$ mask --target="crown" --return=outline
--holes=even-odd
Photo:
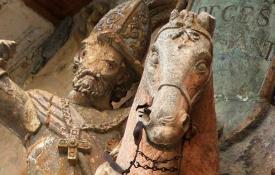
[[[93,32],[95,32],[99,41],[106,42],[113,47],[124,56],[128,64],[141,76],[143,69],[143,58],[146,51],[150,32],[149,10],[144,1],[142,0],[131,0],[117,6],[117,7],[108,12],[99,22],[94,28]]]

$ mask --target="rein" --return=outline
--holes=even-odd
[[[136,125],[134,129],[133,134],[135,144],[137,147],[135,153],[135,155],[128,168],[124,170],[123,168],[114,161],[111,155],[107,152],[105,152],[104,157],[104,158],[115,171],[123,175],[128,175],[126,174],[130,173],[130,169],[134,166],[136,168],[151,169],[152,171],[173,172],[179,171],[179,169],[174,167],[169,168],[163,167],[158,167],[155,165],[162,163],[167,163],[171,161],[176,161],[183,158],[181,157],[183,156],[177,156],[171,159],[163,160],[154,160],[144,154],[143,152],[139,151],[140,143],[142,138],[142,134],[144,127],[143,123],[140,120]],[[212,76],[212,70],[210,70],[211,72],[210,72],[207,80],[203,86],[203,88],[201,89],[191,98],[185,86],[181,87],[178,86],[173,84],[162,84],[159,86],[158,91],[163,87],[166,86],[173,87],[179,90],[181,94],[185,99],[188,104],[189,108],[187,109],[190,111],[193,104],[194,103],[195,103],[198,98],[205,90],[210,81]],[[138,154],[139,154],[147,160],[153,162],[153,166],[151,167],[147,165],[142,166],[137,160]],[[143,104],[145,105],[138,105],[136,109],[137,110],[143,107],[145,111],[147,111],[149,106],[148,104]],[[193,127],[191,121],[189,129],[190,130],[192,131]],[[185,139],[190,141],[191,138],[187,138],[189,139]]]
[[[107,152],[105,152],[104,157],[104,159],[108,162],[112,169],[119,173],[123,175],[125,175],[129,174],[132,167],[137,168],[142,168],[146,170],[158,171],[165,172],[169,172],[171,173],[179,171],[179,168],[173,167],[168,168],[166,167],[159,167],[156,165],[160,164],[164,164],[173,161],[177,161],[182,159],[182,156],[176,156],[170,159],[160,160],[154,160],[147,156],[141,151],[139,151],[140,143],[142,139],[142,134],[144,126],[142,122],[140,120],[136,125],[133,132],[134,140],[136,146],[137,146],[133,160],[131,161],[129,167],[126,169],[124,169],[114,161],[111,155]],[[144,158],[144,159],[153,163],[153,166],[143,165],[140,164],[137,160],[138,155],[139,155]]]
[[[130,171],[130,170],[136,161],[138,154],[139,147],[142,137],[142,132],[144,127],[143,123],[139,121],[136,125],[134,129],[133,135],[134,137],[134,141],[137,147],[134,158],[130,163],[129,167],[126,169],[125,170],[113,160],[112,156],[107,152],[105,152],[104,157],[104,158],[109,164],[112,168],[114,170],[119,173],[123,175],[127,175]]]

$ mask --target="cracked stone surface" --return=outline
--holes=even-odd
[[[220,163],[221,173],[223,175],[270,175],[271,171],[275,166],[275,134],[274,130],[275,126],[275,106],[273,106],[264,120],[246,137],[240,142],[233,145],[226,150],[221,152],[220,155],[221,159]]]

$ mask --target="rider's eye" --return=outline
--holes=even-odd
[[[86,50],[82,50],[80,54],[81,57],[85,57],[87,53],[87,51]]]
[[[107,68],[109,69],[113,69],[115,67],[115,63],[110,61],[106,61],[106,63],[105,63]]]
[[[207,71],[207,67],[206,63],[202,62],[198,63],[196,66],[196,70],[200,73],[206,73]]]

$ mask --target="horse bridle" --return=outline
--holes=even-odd
[[[191,97],[187,90],[186,86],[182,85],[181,87],[177,85],[168,83],[161,84],[158,88],[158,91],[160,91],[162,87],[164,87],[166,86],[175,88],[180,91],[181,94],[184,98],[185,99],[188,106],[188,110],[186,110],[190,112],[194,103],[198,100],[201,95],[205,90],[211,79],[212,75],[212,69],[210,69],[210,72],[206,81],[203,85],[201,89],[197,92],[196,93],[193,97]]]
[[[109,164],[112,168],[112,169],[121,174],[124,175],[128,174],[133,166],[136,167],[135,163],[139,152],[139,146],[142,138],[142,134],[144,127],[143,123],[140,120],[136,125],[134,129],[133,134],[135,144],[137,147],[134,158],[130,163],[129,167],[126,169],[124,169],[113,160],[109,153],[105,152],[104,157],[104,158]],[[176,85],[172,84],[161,84],[158,89],[158,91],[163,87],[167,86],[169,87],[173,87],[179,90],[181,94],[185,99],[188,105],[188,111],[190,111],[193,104],[194,103],[195,103],[199,96],[203,93],[206,88],[206,85],[210,82],[212,75],[212,70],[211,68],[208,78],[204,84],[202,89],[201,89],[191,98],[186,87],[184,86],[180,87]],[[145,105],[138,105],[137,110],[141,108],[145,108],[149,107],[148,104],[143,104]],[[172,167],[173,170],[177,171],[179,169]],[[191,122],[191,124],[190,127],[192,124]]]
[[[208,78],[203,86],[203,88],[201,89],[191,98],[190,94],[189,94],[187,89],[186,86],[181,86],[181,87],[177,85],[169,83],[166,83],[159,85],[158,90],[159,91],[162,87],[166,86],[173,87],[179,90],[181,94],[185,99],[187,103],[188,107],[188,111],[191,111],[192,105],[197,101],[199,97],[203,92],[206,88],[206,86],[210,81],[213,73],[212,72],[212,68],[210,68],[210,72],[208,76]],[[211,55],[213,55],[213,45],[211,41],[212,41],[211,36],[202,28],[198,28],[194,27],[196,28],[190,28],[193,30],[201,34],[206,37],[209,41],[211,46]],[[170,29],[177,29],[182,27],[174,26],[168,26],[163,28],[157,33],[157,34],[154,40],[156,41],[157,39],[163,31]]]

